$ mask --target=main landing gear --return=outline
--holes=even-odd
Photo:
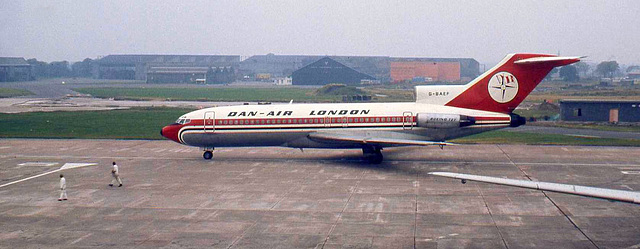
[[[383,156],[381,152],[382,148],[380,147],[362,147],[364,159],[373,164],[380,164],[383,160]]]
[[[204,148],[205,152],[203,153],[203,157],[205,160],[209,160],[213,158],[213,150],[215,149],[211,148]]]

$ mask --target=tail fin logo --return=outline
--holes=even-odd
[[[499,103],[505,103],[509,102],[514,99],[518,92],[518,81],[516,77],[512,74],[508,72],[500,72],[493,75],[490,80],[488,84],[488,90],[489,94],[493,100]]]

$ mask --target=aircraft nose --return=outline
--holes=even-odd
[[[178,138],[178,132],[180,128],[180,125],[174,124],[170,125],[169,125],[162,128],[160,132],[161,136],[162,136],[173,141],[180,143],[179,139]]]

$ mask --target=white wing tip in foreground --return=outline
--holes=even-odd
[[[430,172],[427,174],[463,180],[463,184],[467,180],[504,185],[531,189],[551,191],[556,192],[584,196],[631,203],[640,204],[640,192],[629,191],[612,189],[591,187],[586,186],[563,184],[555,183],[512,179],[466,174],[447,172]]]

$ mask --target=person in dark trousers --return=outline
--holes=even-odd
[[[109,185],[110,187],[114,187],[113,186],[116,182],[119,183],[118,187],[122,187],[123,185],[121,180],[119,176],[119,170],[117,165],[116,162],[113,162],[113,167],[111,171],[112,178],[113,178],[110,184]]]
[[[60,196],[58,200],[59,201],[67,200],[66,185],[66,180],[63,175],[64,174],[60,174]]]

